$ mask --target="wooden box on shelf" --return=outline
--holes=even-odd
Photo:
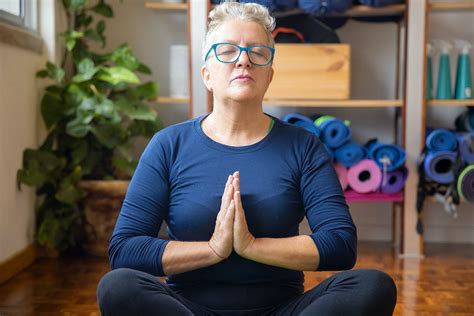
[[[291,99],[295,100],[312,99],[348,99],[350,95],[350,45],[346,44],[275,44],[276,49],[273,67],[275,71],[273,79],[265,96],[266,99]]]

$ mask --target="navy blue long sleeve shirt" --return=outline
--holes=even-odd
[[[264,237],[281,238],[299,235],[299,223],[306,215],[312,232],[311,237],[319,250],[320,260],[318,270],[339,270],[352,268],[356,259],[356,230],[336,174],[324,146],[316,136],[299,127],[288,124],[276,118],[274,126],[265,138],[252,145],[235,147],[217,143],[205,135],[199,125],[205,115],[191,120],[165,128],[154,135],[144,151],[131,181],[110,242],[109,253],[112,268],[127,267],[147,272],[154,275],[163,275],[162,256],[168,241],[157,238],[162,220],[167,222],[170,239],[180,241],[208,241],[212,236],[227,177],[235,171],[240,171],[241,195],[249,230],[256,238]],[[229,258],[215,265],[179,274],[168,276],[168,283],[178,285],[208,282],[247,284],[262,282],[275,282],[301,288],[303,281],[303,272],[263,264],[245,259],[233,252]]]

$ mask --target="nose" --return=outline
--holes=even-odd
[[[242,51],[237,61],[236,62],[236,67],[240,68],[241,67],[247,67],[247,68],[251,66],[251,63],[249,59],[248,52],[246,51]]]

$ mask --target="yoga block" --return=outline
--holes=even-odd
[[[274,70],[274,76],[265,96],[266,101],[273,99],[309,100],[314,99],[350,99],[350,45],[346,44],[275,44],[275,54],[273,66]]]

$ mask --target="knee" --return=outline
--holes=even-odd
[[[395,284],[392,278],[386,273],[382,271],[370,269],[368,270],[359,270],[361,275],[360,276],[363,284],[362,291],[370,304],[376,303],[377,307],[385,306],[387,309],[391,309],[392,311],[395,306],[397,298],[397,289]]]
[[[126,306],[132,302],[128,302],[129,298],[134,297],[133,292],[134,291],[137,277],[136,273],[139,272],[134,270],[125,268],[121,268],[109,272],[102,277],[97,287],[97,298],[99,306],[103,314],[109,314],[104,311],[111,310],[117,310],[121,305]]]

